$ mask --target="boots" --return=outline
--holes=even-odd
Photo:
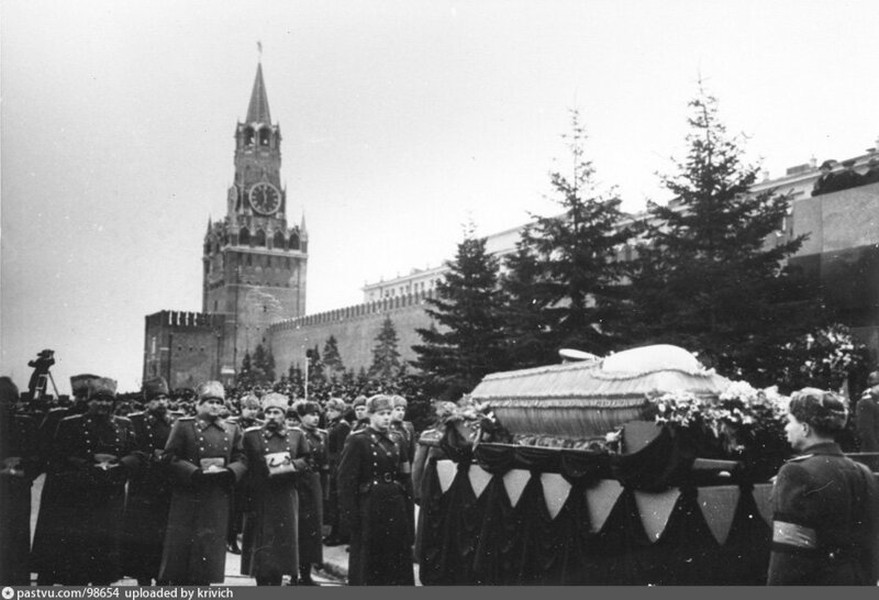
[[[300,571],[299,585],[308,586],[318,586],[319,584],[315,582],[312,578],[311,568],[311,564],[300,566],[299,573]]]

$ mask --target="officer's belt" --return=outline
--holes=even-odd
[[[369,492],[374,487],[380,485],[394,484],[400,486],[400,482],[390,473],[384,473],[379,477],[374,479],[359,486],[360,493],[364,494]]]

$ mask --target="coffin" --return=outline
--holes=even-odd
[[[534,368],[489,374],[474,389],[471,395],[473,399],[488,406],[505,429],[515,436],[547,436],[577,440],[599,438],[630,421],[649,418],[650,398],[670,392],[689,392],[697,396],[718,396],[730,384],[729,380],[704,367],[693,354],[682,348],[670,345],[652,345],[627,350],[605,357]]]

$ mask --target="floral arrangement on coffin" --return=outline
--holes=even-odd
[[[790,452],[784,431],[789,398],[778,393],[777,388],[756,389],[746,382],[738,381],[731,384],[723,393],[716,397],[700,397],[688,392],[667,393],[650,399],[655,413],[654,419],[656,423],[666,425],[687,434],[704,458],[720,458],[744,461],[746,469],[773,472]]]

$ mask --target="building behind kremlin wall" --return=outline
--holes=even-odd
[[[331,335],[335,337],[346,369],[369,368],[376,339],[386,318],[394,323],[402,360],[416,359],[412,346],[422,342],[415,329],[431,327],[431,320],[425,311],[425,300],[433,295],[446,270],[444,266],[412,271],[407,275],[364,285],[364,303],[310,315],[305,310],[308,238],[304,221],[298,226],[287,226],[287,194],[279,179],[281,129],[271,121],[262,70],[259,65],[245,122],[237,124],[235,135],[235,178],[228,195],[226,219],[208,225],[203,248],[203,296],[201,313],[164,310],[146,317],[143,378],[160,375],[166,378],[172,388],[193,387],[201,380],[216,379],[232,384],[243,357],[261,343],[272,350],[278,374],[285,373],[291,365],[304,366],[306,350],[317,346],[320,352]],[[879,183],[811,197],[811,189],[819,173],[814,161],[790,169],[782,178],[766,179],[753,187],[754,193],[773,188],[792,195],[789,215],[766,244],[776,244],[806,232],[810,238],[790,261],[824,284],[847,325],[870,347],[874,360],[879,359]],[[521,226],[486,237],[486,249],[499,258],[514,251],[521,232]],[[871,158],[879,157],[879,139],[876,147],[852,160],[861,173]],[[620,261],[632,256],[632,248],[620,248]]]

